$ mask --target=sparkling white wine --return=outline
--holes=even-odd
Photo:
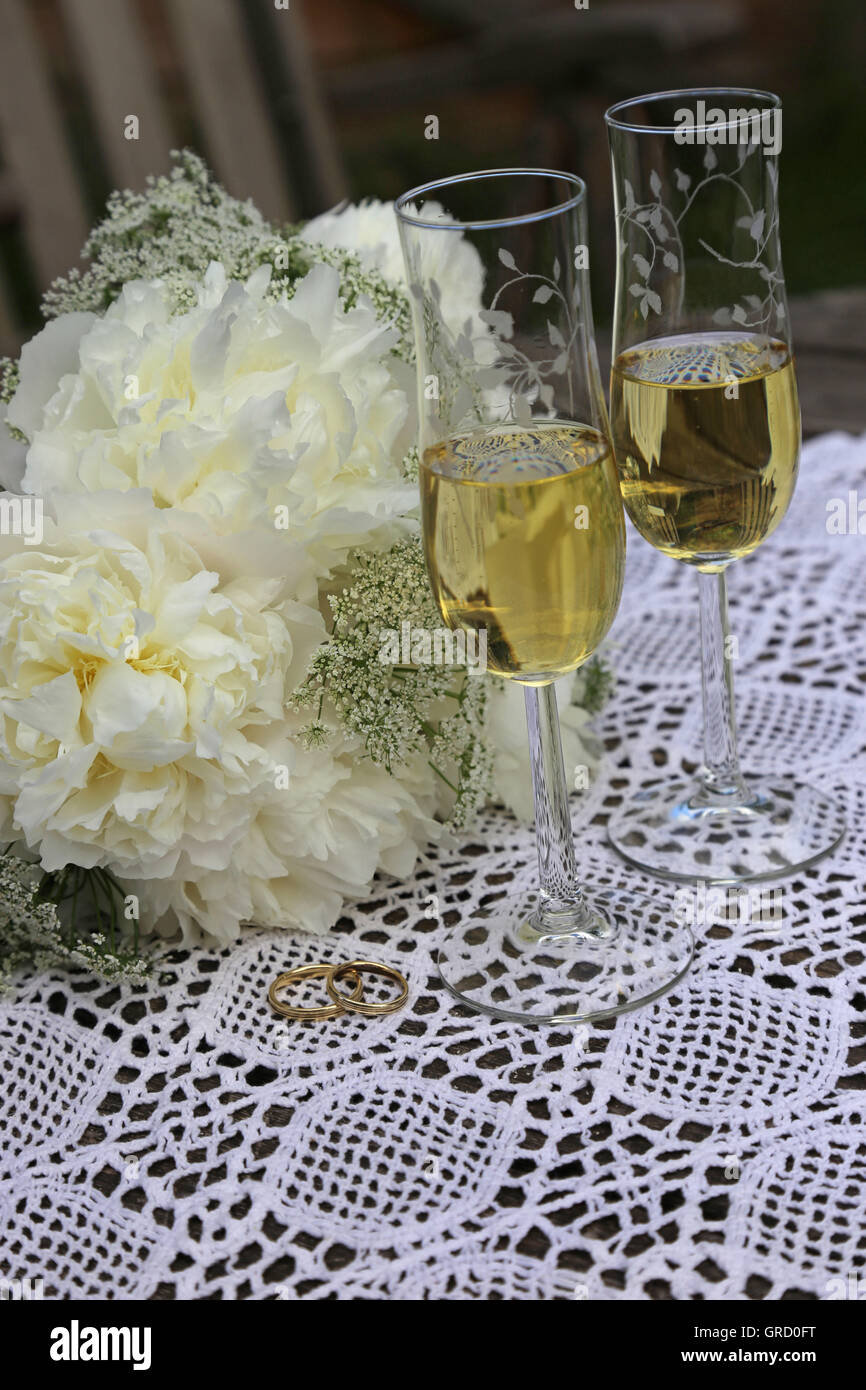
[[[422,515],[428,570],[441,613],[448,626],[486,631],[488,669],[528,685],[542,685],[576,668],[595,650],[614,620],[622,591],[625,548],[624,518],[613,458],[605,435],[587,426],[544,422],[528,428],[503,426],[494,431],[458,436],[425,450],[421,467]]]
[[[611,419],[616,457],[626,509],[637,528],[657,549],[709,572],[754,550],[778,524],[788,507],[795,486],[800,439],[800,416],[793,362],[784,343],[744,334],[713,333],[656,339],[621,353],[613,365],[611,384]]]

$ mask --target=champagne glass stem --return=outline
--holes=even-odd
[[[701,771],[702,799],[718,805],[719,799],[747,801],[749,794],[740,770],[736,737],[733,680],[727,595],[726,570],[715,573],[699,572],[702,685],[704,725],[704,766]]]
[[[552,934],[573,932],[577,929],[595,933],[594,923],[586,905],[578,879],[561,740],[555,685],[551,682],[540,687],[525,686],[525,700],[533,787],[540,882],[540,901],[535,925]]]

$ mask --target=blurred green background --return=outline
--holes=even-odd
[[[321,60],[337,94],[335,116],[352,197],[392,197],[409,186],[440,175],[513,163],[542,163],[576,171],[588,180],[593,226],[594,297],[599,322],[609,316],[612,298],[612,212],[603,112],[613,101],[638,93],[694,85],[743,85],[778,91],[785,107],[780,210],[789,294],[866,283],[866,178],[863,155],[866,127],[866,6],[859,0],[742,0],[738,3],[590,0],[588,10],[578,12],[571,1],[465,6],[499,29],[504,61],[479,62],[474,87],[437,88],[431,81],[413,102],[372,98],[351,74],[353,63],[379,61],[383,75],[402,58],[420,63],[425,52],[439,54],[447,44],[478,49],[477,33],[443,17],[460,5],[368,3],[364,0],[327,0],[309,8]],[[439,141],[423,139],[424,115],[433,111],[439,118]],[[353,89],[359,102],[353,110],[349,101]]]
[[[862,155],[866,130],[866,8],[862,0],[594,0],[580,8],[571,0],[285,0],[211,0],[4,0],[0,16],[0,274],[6,305],[0,328],[5,349],[37,327],[39,294],[49,279],[77,259],[81,229],[99,217],[110,188],[120,182],[142,184],[145,168],[166,168],[169,147],[190,144],[206,157],[232,193],[249,196],[270,216],[308,217],[347,196],[389,198],[424,180],[476,168],[526,163],[576,170],[589,184],[595,307],[600,326],[610,317],[613,280],[612,205],[603,112],[611,102],[633,94],[681,86],[736,85],[775,89],[785,103],[781,191],[784,258],[790,295],[865,284],[866,183]],[[53,109],[62,154],[38,171],[44,123],[36,106],[39,85]],[[144,123],[137,165],[121,134],[124,114],[149,94],[154,118]],[[74,198],[54,199],[38,183],[57,179],[57,158],[70,166]],[[54,217],[58,226],[49,252],[34,250],[34,229]],[[430,114],[438,118],[438,139],[424,138]],[[65,214],[77,199],[78,219]]]

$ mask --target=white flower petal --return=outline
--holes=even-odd
[[[9,405],[7,417],[9,423],[19,429],[31,440],[41,424],[44,410],[58,389],[58,384],[65,375],[76,371],[79,364],[79,350],[82,339],[98,321],[95,315],[88,313],[72,313],[63,315],[52,321],[22,348],[20,359],[20,383]]]
[[[54,679],[34,687],[26,699],[0,698],[0,708],[11,717],[45,733],[60,743],[68,746],[80,742],[78,727],[81,710],[81,698],[75,676],[69,670]]]

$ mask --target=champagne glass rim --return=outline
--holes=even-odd
[[[433,180],[406,191],[395,200],[394,207],[398,219],[409,226],[432,230],[461,231],[488,229],[532,223],[569,211],[586,200],[586,183],[579,176],[561,170],[513,167],[477,171]],[[471,220],[431,221],[408,210],[411,203],[421,196],[476,180],[528,175],[561,179],[574,190],[573,195],[553,206],[526,213],[483,220]]]
[[[675,134],[680,127],[674,123],[654,124],[643,121],[631,121],[621,118],[629,109],[665,100],[727,97],[733,99],[756,100],[761,102],[766,110],[781,109],[781,98],[768,90],[723,86],[675,89],[635,96],[616,103],[606,110],[604,117],[606,124],[613,129],[639,133]],[[739,123],[736,119],[712,124],[715,130],[737,127]],[[707,130],[708,126],[698,126],[695,130]]]

